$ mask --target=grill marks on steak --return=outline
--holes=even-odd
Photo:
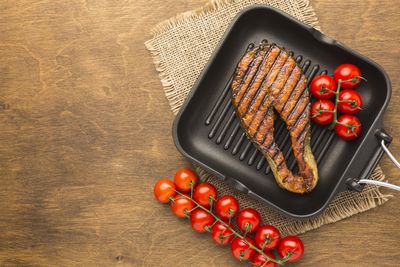
[[[310,147],[309,96],[307,88],[307,80],[302,71],[293,58],[284,50],[274,45],[262,44],[247,51],[238,64],[232,86],[232,101],[242,126],[250,139],[261,150],[268,160],[277,182],[283,188],[296,193],[310,192],[315,186],[318,179],[317,167]],[[299,166],[299,175],[295,175],[289,170],[283,154],[275,142],[274,133],[275,110],[286,124],[290,134],[294,156]]]

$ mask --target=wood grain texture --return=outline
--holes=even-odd
[[[167,207],[153,201],[152,187],[157,178],[172,175],[177,168],[188,164],[175,148],[171,136],[172,115],[149,54],[142,43],[150,37],[149,30],[157,23],[178,13],[202,6],[206,0],[169,0],[95,1],[91,0],[53,1],[48,0],[34,1],[1,0],[0,5],[0,252],[0,266],[244,266],[231,258],[229,249],[215,246],[208,236],[194,233],[187,222],[173,217]],[[375,60],[386,69],[392,80],[393,96],[385,118],[385,127],[395,139],[390,149],[400,157],[400,94],[399,61],[400,51],[400,1],[345,0],[335,1],[313,0],[313,4],[319,17],[321,26],[325,33]],[[400,260],[399,195],[395,193],[396,197],[381,207],[302,235],[306,247],[305,257],[297,266],[396,266]],[[400,184],[400,172],[385,158],[381,164],[391,181]]]

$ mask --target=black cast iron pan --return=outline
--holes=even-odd
[[[367,179],[384,153],[381,143],[388,145],[392,139],[382,128],[382,116],[389,102],[391,91],[390,81],[384,70],[371,60],[282,12],[268,6],[253,6],[239,13],[228,28],[220,43],[193,87],[174,122],[173,135],[176,146],[182,154],[211,173],[225,180],[238,189],[265,202],[286,215],[296,218],[306,218],[314,216],[322,212],[337,193],[346,190],[362,190],[362,186],[354,178]],[[316,187],[312,192],[302,195],[291,193],[278,187],[266,160],[247,138],[240,126],[230,101],[230,85],[235,68],[249,44],[258,44],[264,39],[283,47],[292,53],[310,81],[316,75],[320,73],[332,74],[335,67],[343,63],[351,63],[357,65],[368,80],[357,89],[362,96],[364,107],[358,116],[363,125],[362,135],[356,140],[351,142],[341,140],[325,127],[312,124],[312,149],[317,160],[320,178]],[[296,164],[291,152],[289,134],[281,121],[277,120],[275,127],[275,137],[286,158],[288,165],[296,173]]]

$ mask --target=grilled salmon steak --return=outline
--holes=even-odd
[[[243,128],[250,139],[266,157],[276,180],[280,187],[292,192],[299,193],[309,192],[316,186],[318,179],[317,165],[310,147],[310,122],[309,118],[310,106],[309,94],[307,88],[307,80],[301,69],[293,58],[283,49],[275,45],[263,43],[248,50],[238,64],[231,87],[232,93],[232,101]],[[298,164],[299,174],[294,174],[289,170],[284,156],[275,141],[274,130],[275,113],[279,114],[281,119],[285,122],[290,135],[294,156]]]

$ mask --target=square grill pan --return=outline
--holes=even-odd
[[[370,60],[318,31],[271,7],[263,6],[252,6],[236,16],[192,89],[175,119],[173,127],[173,137],[178,150],[192,162],[199,165],[211,173],[225,180],[239,190],[259,199],[288,216],[300,219],[314,216],[322,212],[337,193],[346,190],[362,190],[359,185],[351,182],[353,178],[368,178],[382,156],[383,151],[379,144],[382,139],[389,145],[391,139],[382,128],[382,115],[388,104],[391,93],[390,81],[382,68]],[[302,68],[309,82],[318,74],[332,74],[336,66],[346,62],[352,63],[358,66],[368,82],[363,82],[357,90],[363,97],[363,109],[358,116],[363,125],[362,134],[357,140],[349,142],[342,140],[326,127],[312,124],[311,147],[318,164],[319,176],[318,184],[312,192],[301,195],[289,192],[279,187],[264,157],[247,138],[239,123],[232,105],[230,87],[236,66],[249,45],[259,44],[263,39],[286,48]],[[275,123],[275,139],[282,151],[291,170],[296,173],[297,167],[292,152],[289,134],[283,122],[278,118]]]

